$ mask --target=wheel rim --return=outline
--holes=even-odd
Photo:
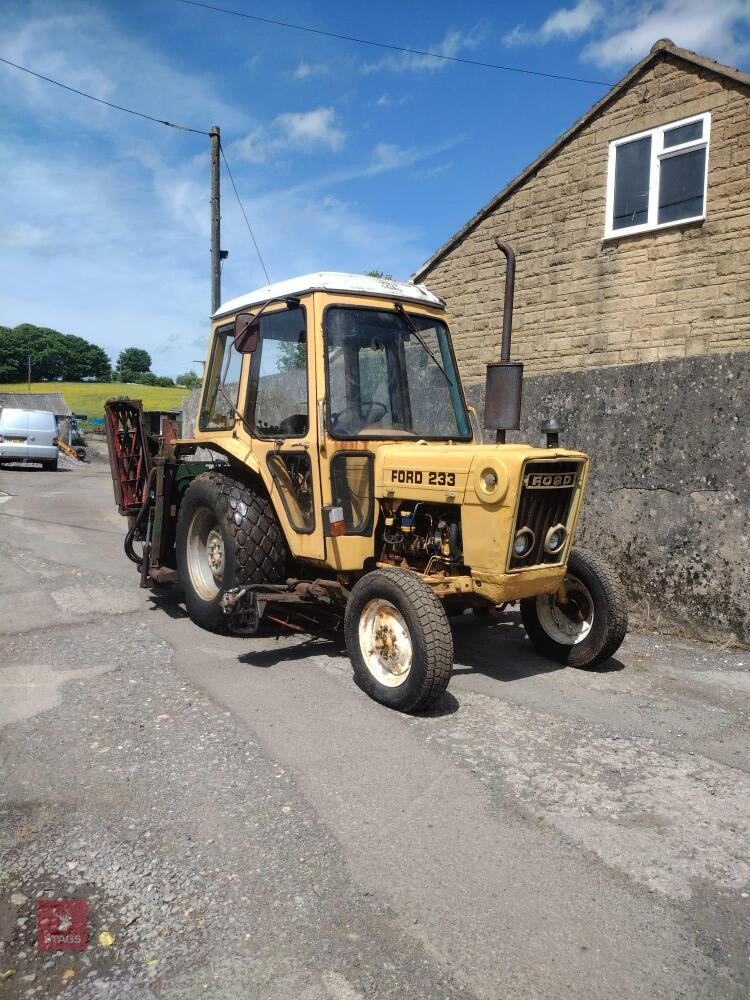
[[[412,640],[406,622],[398,609],[386,599],[373,599],[363,609],[359,623],[359,639],[360,649],[365,663],[372,676],[380,683],[389,687],[397,687],[404,683],[409,675],[412,666],[413,652]]]
[[[188,529],[187,538],[187,560],[189,576],[193,587],[204,600],[212,600],[219,592],[223,584],[225,561],[224,542],[216,518],[208,508],[201,508],[194,513]]]
[[[560,591],[551,595],[538,595],[537,600],[537,614],[542,627],[550,638],[563,645],[575,645],[583,641],[591,630],[594,620],[594,603],[590,592],[583,582],[572,574],[566,574],[563,586],[566,596],[566,601],[559,601]]]

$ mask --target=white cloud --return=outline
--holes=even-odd
[[[370,74],[383,71],[408,72],[434,71],[443,69],[448,65],[445,60],[433,58],[427,55],[406,52],[389,54],[374,63],[364,64],[360,67],[363,73]],[[475,49],[485,41],[489,33],[488,26],[481,21],[466,32],[458,30],[450,30],[439,44],[430,47],[427,51],[440,55],[454,57],[459,56],[462,52]]]
[[[399,97],[393,97],[388,93],[384,93],[379,96],[376,102],[377,107],[386,108],[394,106],[402,105],[409,102],[412,98],[408,95],[404,95]]]
[[[255,126],[242,138],[231,144],[230,150],[233,158],[250,163],[263,163],[292,150],[310,152],[321,149],[337,152],[343,147],[347,133],[339,126],[335,110],[330,107],[321,107],[308,112],[287,112],[277,116],[269,126]]]
[[[454,164],[452,160],[426,169],[423,174],[427,177],[432,177],[437,176],[446,171],[453,168]]]
[[[307,80],[307,79],[331,75],[331,70],[330,65],[325,63],[311,63],[302,60],[291,74],[292,78],[296,80]]]
[[[555,11],[536,29],[528,29],[523,25],[518,25],[503,37],[503,41],[507,46],[542,44],[558,39],[572,39],[586,33],[602,17],[603,5],[597,0],[580,0],[571,8],[561,8]]]
[[[336,123],[336,114],[333,108],[322,107],[312,111],[300,113],[292,112],[279,115],[276,119],[276,123],[284,135],[289,146],[294,148],[309,149],[316,146],[320,146],[336,151],[341,148],[347,135]]]
[[[137,108],[157,117],[207,130],[216,120],[228,128],[242,128],[247,115],[220,98],[212,78],[199,72],[185,73],[175,67],[161,54],[151,49],[143,39],[131,37],[94,8],[77,8],[71,5],[65,14],[57,14],[57,5],[51,3],[46,14],[43,5],[37,5],[40,15],[30,19],[24,7],[17,23],[5,11],[0,27],[0,43],[3,55],[12,61],[110,102]],[[77,121],[86,131],[113,135],[144,134],[143,121],[122,115],[10,68],[2,67],[3,90],[12,90],[15,102],[33,111],[35,119]]]
[[[701,0],[664,0],[658,3],[635,7],[626,12],[621,10],[610,33],[586,46],[582,54],[583,58],[602,67],[614,67],[628,65],[645,56],[655,41],[663,37],[669,37],[678,45],[723,62],[736,64],[750,56],[750,0],[716,0],[712,4]]]
[[[374,148],[368,160],[363,163],[319,175],[297,185],[292,189],[297,193],[312,192],[344,183],[376,176],[389,171],[408,168],[456,146],[462,141],[462,137],[457,136],[432,146],[401,147],[391,143],[378,143]]]
[[[604,68],[629,66],[644,57],[657,39],[668,36],[678,45],[724,62],[736,64],[750,56],[750,0],[715,0],[711,3],[701,0],[632,0],[628,4],[615,0],[580,0],[574,6],[557,9],[538,27],[517,26],[502,39],[506,45],[540,45],[559,40],[571,40],[588,34],[590,39],[581,51],[581,58]]]
[[[0,228],[0,247],[4,247],[19,250],[35,250],[42,249],[46,243],[51,242],[54,238],[54,232],[50,226],[34,225],[25,222],[7,224]]]
[[[373,151],[371,167],[372,172],[382,172],[387,170],[398,169],[416,162],[432,152],[419,147],[411,147],[405,148],[392,144],[382,142],[377,144]]]

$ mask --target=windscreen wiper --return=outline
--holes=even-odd
[[[395,308],[409,330],[417,339],[420,344],[437,366],[450,386],[453,387],[453,382],[447,374],[443,366],[433,353],[417,329],[412,320],[406,312],[400,302],[396,300]]]

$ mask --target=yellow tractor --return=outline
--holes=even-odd
[[[625,636],[627,617],[622,587],[597,558],[571,547],[587,476],[588,456],[559,447],[552,427],[545,448],[505,442],[505,431],[519,427],[522,365],[510,361],[513,278],[513,251],[497,241],[507,260],[502,360],[488,367],[485,425],[495,432],[497,444],[484,444],[475,412],[466,404],[454,356],[443,301],[423,286],[361,275],[318,273],[274,284],[226,303],[215,314],[195,430],[190,438],[179,438],[168,424],[150,433],[138,401],[118,399],[106,403],[106,423],[116,501],[129,522],[125,552],[140,567],[142,586],[179,582],[191,620],[204,628],[252,636],[263,623],[316,635],[342,629],[357,683],[377,701],[406,712],[423,708],[443,694],[452,672],[453,647],[448,615],[473,609],[478,619],[504,603],[518,602],[528,636],[540,654],[571,666],[590,667],[613,655]]]

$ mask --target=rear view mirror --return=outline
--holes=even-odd
[[[259,338],[259,319],[252,313],[241,313],[235,318],[234,337],[234,345],[236,350],[242,354],[252,354],[257,350]]]

